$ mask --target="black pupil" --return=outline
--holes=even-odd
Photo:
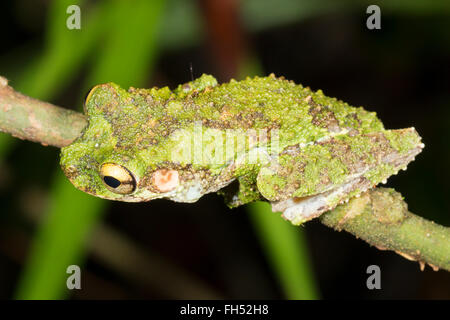
[[[118,188],[116,187],[120,186],[121,182],[113,177],[109,176],[105,176],[104,178],[104,182],[109,186],[113,188]]]

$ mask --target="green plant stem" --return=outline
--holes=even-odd
[[[280,284],[285,294],[286,298],[291,299],[311,300],[318,299],[319,297],[315,283],[304,230],[302,230],[288,222],[281,219],[278,214],[272,212],[270,205],[261,201],[248,204],[248,210],[256,230],[259,234],[259,238],[262,244],[264,254],[268,256],[268,260],[275,274],[278,276]]]
[[[345,230],[375,246],[380,249],[392,250],[409,259],[419,261],[422,267],[426,262],[435,269],[440,268],[450,271],[450,228],[444,227],[419,217],[406,210],[406,204],[402,199],[400,194],[388,189],[374,189],[360,197],[352,199],[348,204],[339,206],[334,210],[321,216],[322,223],[337,230]],[[35,113],[40,113],[34,109],[42,108],[47,109],[49,114],[62,108],[43,103],[39,103],[32,99],[21,99],[22,103],[29,102],[29,106],[25,110],[21,104],[5,104],[5,100],[2,94],[11,94],[11,89],[0,90],[0,113],[4,120],[5,125],[1,127],[2,130],[11,134],[15,132],[17,125],[15,121],[20,122],[29,115],[25,113],[17,113],[12,110],[5,112],[5,108],[17,108]],[[40,122],[30,122],[30,125],[40,124],[29,130],[24,130],[21,138],[37,142],[36,137],[48,137],[50,133],[54,136],[65,136],[60,142],[71,141],[79,135],[82,129],[78,132],[64,125],[68,123],[66,119],[61,119],[63,125],[59,124],[53,127],[47,126],[53,123],[48,121]],[[13,114],[18,114],[16,118],[7,118]],[[81,113],[77,115],[82,119]],[[70,117],[75,113],[69,113]]]

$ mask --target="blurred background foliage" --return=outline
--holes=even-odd
[[[448,199],[450,93],[450,3],[446,1],[405,0],[391,1],[369,1],[231,0],[35,1],[20,0],[1,4],[2,40],[0,50],[0,74],[7,77],[14,88],[28,95],[79,111],[85,94],[94,84],[113,81],[127,87],[175,86],[191,79],[190,64],[195,78],[203,73],[213,74],[221,81],[258,74],[263,75],[273,72],[348,102],[377,112],[388,128],[416,127],[423,137],[427,148],[406,171],[387,182],[404,195],[412,212],[445,225],[450,225],[450,205]],[[172,298],[278,298],[304,299],[327,298],[450,298],[450,277],[447,272],[419,271],[418,265],[389,252],[382,252],[346,234],[334,232],[313,221],[302,227],[292,227],[262,202],[229,211],[217,195],[207,195],[195,204],[183,204],[160,200],[137,204],[109,202],[88,196],[74,189],[58,169],[58,149],[16,140],[0,133],[0,298],[48,299],[55,298],[87,299]],[[82,266],[82,290],[69,291],[66,287],[66,267],[73,264]],[[382,290],[370,291],[366,288],[366,268],[372,264],[380,265],[382,272]],[[382,30],[368,30],[366,9],[369,4],[379,4],[382,15]],[[67,7],[77,3],[81,9],[81,30],[66,29]]]

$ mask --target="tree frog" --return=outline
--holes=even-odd
[[[325,96],[321,90],[315,91],[274,75],[218,84],[214,77],[206,74],[171,91],[168,87],[145,89],[130,88],[126,90],[113,83],[97,85],[88,94],[84,105],[89,124],[75,141],[61,150],[61,167],[75,187],[94,196],[114,200],[136,202],[165,198],[180,202],[195,202],[206,193],[217,192],[223,195],[228,206],[235,207],[257,200],[270,202],[274,212],[282,212],[282,216],[296,225],[312,219],[380,183],[407,166],[424,147],[418,134],[414,128],[387,130],[374,112],[367,111],[361,107],[357,108],[337,99]]]

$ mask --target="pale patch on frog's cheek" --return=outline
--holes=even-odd
[[[186,202],[187,201],[195,201],[199,199],[203,194],[202,193],[202,187],[200,183],[196,184],[195,184],[189,187],[185,195]]]
[[[178,188],[176,192],[171,196],[170,197],[171,200],[178,202],[190,203],[195,202],[201,197],[202,197],[204,193],[202,183],[198,181],[194,180],[190,180],[192,181],[185,182],[182,187]]]
[[[174,190],[179,184],[179,173],[175,170],[161,169],[156,171],[155,171],[152,176],[152,182],[156,189],[160,192],[168,192]]]

